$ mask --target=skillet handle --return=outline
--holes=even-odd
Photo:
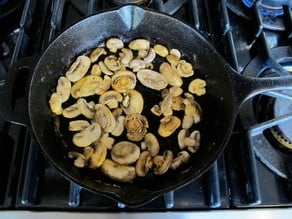
[[[237,102],[237,106],[239,107],[247,100],[259,94],[261,94],[268,91],[285,90],[292,90],[292,76],[270,77],[260,78],[246,77],[234,72],[231,75],[233,83],[232,82]]]
[[[34,68],[34,62],[32,57],[26,57],[20,59],[16,62],[10,67],[5,79],[5,83],[3,89],[3,93],[1,94],[0,105],[0,112],[3,119],[10,121],[17,124],[24,125],[30,127],[29,117],[28,110],[28,101],[29,79]]]

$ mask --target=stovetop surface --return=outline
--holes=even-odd
[[[247,131],[251,127],[245,127],[239,117],[236,122],[232,136],[223,154],[210,170],[198,179],[179,189],[161,196],[139,208],[131,209],[112,200],[86,190],[67,180],[45,161],[40,152],[30,133],[25,127],[1,120],[0,152],[6,155],[0,162],[0,169],[4,176],[0,183],[0,209],[8,210],[75,211],[113,212],[128,211],[150,212],[165,211],[193,211],[221,209],[236,209],[276,207],[292,207],[292,189],[289,181],[279,176],[272,171],[257,157],[247,136]],[[283,23],[286,15],[278,17],[267,17],[260,14],[255,5],[250,8],[245,8],[240,1],[203,1],[199,0],[185,1],[157,1],[146,2],[157,9],[165,11],[197,28],[214,46],[238,73],[242,74],[250,62],[261,54],[267,55],[260,58],[269,60],[269,48],[284,46],[291,47],[291,37],[289,29],[289,21]],[[40,1],[26,0],[22,7],[22,13],[13,31],[13,37],[0,37],[5,40],[1,44],[4,49],[5,53],[1,55],[1,80],[4,84],[6,71],[18,58],[39,55],[60,32],[73,23],[78,21],[84,17],[102,10],[106,7],[112,7],[100,1],[91,0],[87,1],[77,0]],[[278,63],[268,62],[274,68],[279,69]],[[289,17],[292,9],[284,8]]]

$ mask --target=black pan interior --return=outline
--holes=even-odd
[[[223,149],[230,134],[235,115],[234,97],[231,80],[229,74],[232,70],[206,40],[194,29],[180,21],[169,16],[134,6],[128,5],[115,10],[105,12],[91,16],[77,23],[66,30],[56,38],[44,52],[37,64],[31,80],[29,94],[29,113],[31,125],[35,136],[46,158],[64,175],[85,188],[105,195],[132,206],[138,206],[165,192],[178,188],[196,178],[205,172],[219,156]],[[112,181],[97,172],[79,170],[72,165],[72,161],[67,159],[67,150],[60,141],[55,132],[53,123],[54,119],[48,104],[49,96],[56,85],[57,79],[79,54],[86,52],[99,45],[107,39],[114,36],[126,41],[136,38],[145,38],[180,50],[186,56],[196,69],[207,82],[207,95],[202,99],[204,116],[201,147],[193,157],[191,163],[176,171],[162,176],[153,176],[145,180],[137,180],[132,183],[120,183]]]

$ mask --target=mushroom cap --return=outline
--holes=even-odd
[[[124,98],[122,102],[121,107],[125,114],[139,114],[143,111],[144,105],[144,100],[142,95],[139,91],[131,89],[124,93]]]
[[[162,175],[162,174],[166,173],[170,166],[173,160],[173,155],[172,151],[168,150],[167,150],[165,151],[164,151],[163,155],[157,155],[156,157],[159,159],[156,159],[158,161],[155,161],[155,157],[154,158],[154,163],[156,166],[155,171],[154,169],[154,174],[158,175]]]
[[[127,141],[122,141],[117,143],[112,147],[111,154],[111,159],[120,164],[126,165],[131,164],[137,161],[140,155],[140,148],[135,144],[131,142]]]

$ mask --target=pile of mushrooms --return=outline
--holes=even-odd
[[[68,130],[72,133],[72,150],[68,153],[68,157],[74,159],[74,166],[81,168],[87,167],[93,169],[100,168],[105,175],[116,181],[129,182],[138,177],[143,177],[151,173],[158,175],[164,174],[170,169],[176,170],[184,163],[190,162],[190,153],[195,153],[200,145],[200,131],[196,129],[196,124],[202,120],[202,110],[195,98],[206,93],[205,87],[207,83],[202,79],[193,77],[195,73],[192,65],[183,58],[181,52],[177,49],[170,49],[160,44],[151,45],[150,41],[146,39],[135,39],[127,43],[117,38],[111,38],[105,41],[105,46],[100,46],[85,54],[78,56],[65,73],[58,80],[55,91],[51,94],[49,102],[50,108],[55,115],[64,117],[68,122]],[[159,137],[148,131],[151,127],[147,117],[142,114],[144,107],[144,100],[143,96],[148,94],[137,90],[137,84],[141,84],[148,89],[157,91],[161,93],[161,101],[153,104],[150,115],[160,119],[160,126],[156,127]],[[162,152],[158,138],[166,138],[175,134],[177,135],[177,142]],[[182,87],[185,82],[184,78],[192,78],[186,86],[189,92],[184,92]],[[185,113],[182,119],[177,114],[178,110]],[[172,146],[177,145],[178,149],[173,150]],[[77,147],[80,148],[82,152],[73,149]],[[155,61],[157,57],[164,62]],[[176,156],[173,151],[179,151]]]

